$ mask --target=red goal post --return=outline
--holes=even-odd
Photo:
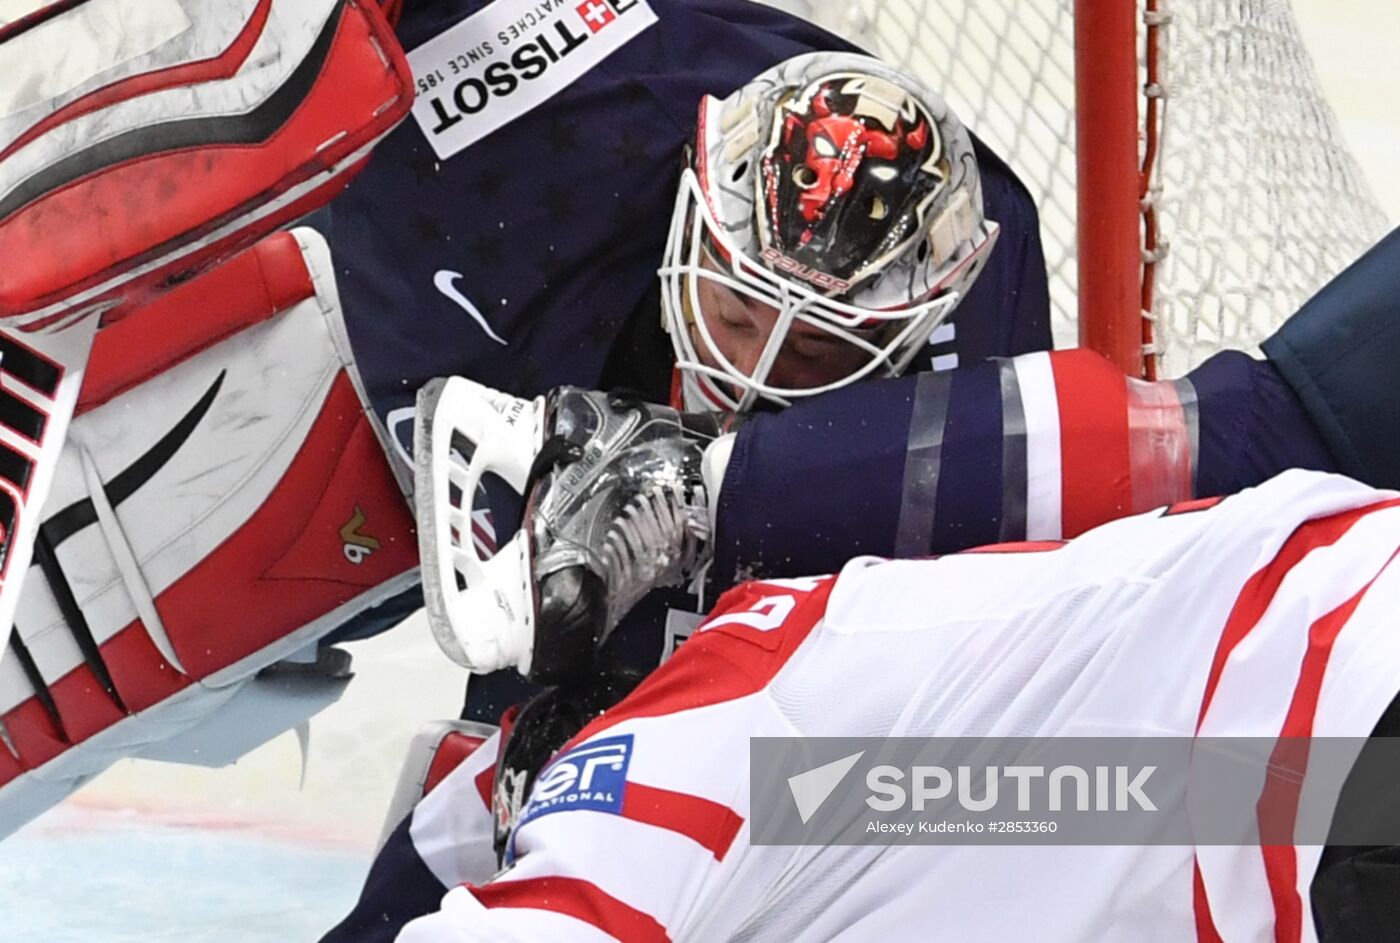
[[[1057,346],[1089,345],[1135,376],[1178,376],[1220,348],[1251,349],[1316,290],[1386,231],[1387,221],[1341,135],[1287,0],[767,0],[813,19],[938,87],[967,124],[1010,164],[1032,192],[1041,214]]]
[[[1147,190],[1139,161],[1139,73],[1136,5],[1124,0],[1076,0],[1074,17],[1076,142],[1078,241],[1079,343],[1100,352],[1130,375],[1154,376],[1155,360],[1143,354],[1152,344],[1151,322],[1141,318],[1140,311],[1150,309],[1150,299],[1143,301],[1144,268],[1141,206]]]

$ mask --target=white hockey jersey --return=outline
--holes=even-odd
[[[1366,736],[1400,687],[1400,565],[1400,498],[1333,476],[1294,471],[1220,503],[1198,502],[1105,525],[1068,544],[1021,545],[930,560],[855,560],[837,577],[747,584],[726,595],[702,629],[627,699],[589,725],[541,775],[514,837],[518,859],[490,881],[489,744],[456,770],[417,808],[410,831],[425,862],[448,886],[473,879],[446,894],[440,911],[407,924],[399,941],[603,941],[1097,941],[1316,940],[1307,896],[1322,848],[1075,846],[754,847],[748,843],[750,736]],[[625,758],[600,794],[585,795],[550,771],[591,756]]]

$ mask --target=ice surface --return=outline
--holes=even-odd
[[[0,908],[6,940],[40,943],[252,943],[315,940],[347,912],[355,898],[365,870],[364,850],[322,845],[291,834],[261,833],[251,827],[221,828],[162,821],[142,814],[59,807],[0,845]]]
[[[378,638],[351,645],[356,674],[341,701],[313,720],[305,783],[301,783],[301,755],[294,735],[285,734],[227,768],[207,769],[133,760],[124,761],[0,844],[0,941],[19,943],[297,943],[316,940],[345,914],[358,895],[409,740],[425,721],[457,716],[467,675],[439,652],[420,614]]]

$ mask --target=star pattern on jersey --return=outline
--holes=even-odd
[[[538,365],[533,358],[526,358],[515,371],[515,386],[513,391],[514,395],[528,396],[537,395],[542,389]]]
[[[643,103],[648,98],[653,95],[641,79],[631,78],[624,82],[618,94],[621,102],[628,107],[635,107]]]
[[[546,287],[558,283],[569,268],[569,264],[550,247],[538,257],[537,264],[542,276],[542,284]]]
[[[422,212],[413,213],[412,225],[415,232],[424,243],[438,243],[447,240],[447,234],[437,219]]]
[[[549,123],[546,135],[551,147],[558,152],[577,150],[578,144],[577,140],[578,122],[569,120],[561,115],[556,115]]]
[[[551,184],[544,190],[543,205],[550,224],[557,224],[570,219],[574,214],[574,196],[572,188],[558,184]]]
[[[489,268],[500,261],[504,255],[502,241],[497,231],[496,233],[489,233],[472,238],[471,249],[482,269]]]
[[[487,168],[477,175],[474,182],[474,192],[483,199],[492,200],[497,198],[507,180],[507,174],[493,168]]]
[[[583,326],[583,335],[592,343],[596,345],[609,345],[616,340],[622,317],[611,309],[606,313],[600,313]]]
[[[618,231],[631,232],[637,227],[643,227],[653,220],[656,209],[645,201],[620,195],[616,200],[614,216],[615,225]]]
[[[611,149],[622,165],[624,169],[641,163],[649,158],[650,151],[649,146],[652,142],[651,136],[629,127],[623,129],[620,137]]]
[[[416,150],[409,162],[411,170],[420,186],[438,181],[440,172],[440,162],[434,153],[429,149]]]

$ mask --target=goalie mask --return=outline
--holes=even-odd
[[[816,52],[786,61],[722,100],[707,96],[701,102],[694,155],[682,176],[661,276],[663,312],[675,351],[684,408],[748,410],[760,397],[780,405],[870,376],[893,376],[902,373],[970,288],[995,243],[997,224],[983,219],[980,181],[970,138],[940,97],[920,82],[867,56]]]

